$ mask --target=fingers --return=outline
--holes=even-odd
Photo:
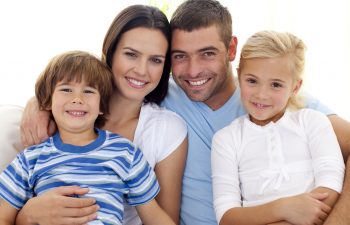
[[[82,188],[78,186],[61,186],[63,187],[59,187],[52,190],[52,192],[56,193],[56,194],[64,196],[81,195],[87,194],[89,191],[89,189],[87,188]]]
[[[311,192],[310,195],[311,197],[316,199],[320,201],[322,201],[328,197],[330,195],[326,192],[322,193],[314,192],[315,193]]]
[[[81,218],[82,217],[92,217],[93,215],[97,215],[97,211],[98,211],[100,207],[96,204],[90,206],[81,208],[64,208],[61,213],[67,217]]]
[[[95,213],[90,215],[81,217],[67,217],[63,219],[58,224],[58,220],[57,223],[57,224],[66,225],[81,225],[86,224],[91,221],[97,218],[97,213]]]

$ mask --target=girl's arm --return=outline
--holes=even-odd
[[[157,203],[155,199],[152,199],[152,200],[144,204],[136,206],[136,209],[144,225],[176,225],[173,221],[169,216]]]
[[[329,195],[322,193],[306,193],[300,195],[283,198],[262,205],[251,207],[240,207],[232,208],[225,212],[225,213],[220,221],[220,225],[239,224],[245,225],[274,224],[274,223],[279,224],[322,224],[330,211],[330,207],[322,202]]]
[[[4,200],[0,199],[0,224],[3,225],[13,225],[15,222],[16,216],[18,212],[14,207]]]
[[[179,224],[180,202],[181,198],[181,194],[182,180],[184,169],[187,153],[187,138],[185,138],[181,144],[177,148],[177,149],[166,158],[160,162],[156,164],[155,168],[155,172],[159,183],[161,188],[156,198],[159,205],[172,219],[177,224]]]

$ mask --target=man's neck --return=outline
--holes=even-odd
[[[219,109],[220,108],[231,98],[234,93],[236,89],[236,87],[233,74],[232,76],[231,74],[230,76],[228,76],[226,81],[222,87],[212,96],[207,100],[203,102],[214,111]]]

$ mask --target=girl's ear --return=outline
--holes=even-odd
[[[293,90],[293,95],[296,95],[300,89],[302,85],[303,80],[302,79],[298,79],[300,80],[297,80],[295,86]]]

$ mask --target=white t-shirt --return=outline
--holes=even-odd
[[[317,187],[326,187],[341,193],[345,168],[339,145],[331,124],[326,116],[318,112],[308,109],[303,109],[295,112],[286,112],[282,118],[275,123],[271,122],[264,126],[259,126],[251,122],[247,115],[238,118],[228,126],[218,131],[214,136],[212,144],[212,172],[214,205],[217,221],[220,221],[225,212],[231,208],[260,205],[280,198],[308,192]]]
[[[155,104],[144,104],[141,109],[139,120],[135,133],[133,143],[142,151],[150,166],[154,168],[156,164],[164,159],[172,153],[183,141],[187,135],[187,130],[186,123],[175,113],[160,107]],[[141,225],[142,223],[135,208],[126,204],[125,209],[123,224],[128,225]]]

